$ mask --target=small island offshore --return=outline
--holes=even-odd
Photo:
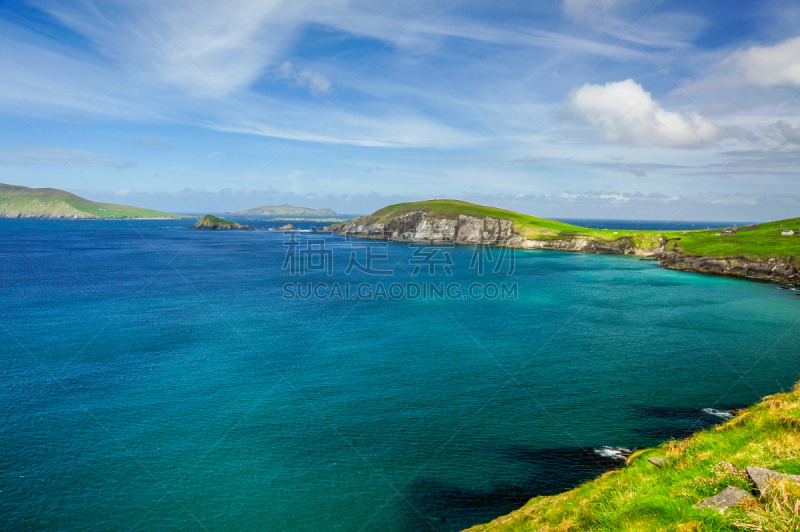
[[[243,225],[211,215],[205,215],[199,219],[197,223],[188,229],[205,230],[243,230],[252,231],[256,229],[252,226],[248,225]]]

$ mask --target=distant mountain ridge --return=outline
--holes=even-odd
[[[94,202],[63,190],[51,188],[32,188],[21,186],[9,185],[0,183],[0,218],[32,218],[55,219],[112,219],[135,218],[182,218],[182,216],[149,209],[119,204]]]
[[[329,208],[319,209],[313,209],[285,204],[279,206],[269,205],[265,205],[232,213],[238,215],[251,215],[274,216],[294,216],[303,217],[336,216],[336,212]]]

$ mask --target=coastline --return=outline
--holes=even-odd
[[[628,238],[609,241],[599,241],[584,237],[566,238],[546,240],[528,239],[516,234],[507,239],[484,242],[422,236],[418,238],[398,237],[391,235],[378,235],[373,233],[341,231],[333,225],[322,229],[345,236],[363,239],[415,243],[478,245],[483,244],[495,247],[505,247],[519,249],[535,249],[596,254],[635,255],[649,258],[660,263],[663,268],[672,270],[714,275],[719,275],[763,282],[768,282],[800,286],[800,271],[790,260],[773,257],[766,259],[750,259],[743,257],[688,255],[666,249],[669,239],[664,239],[658,247],[638,246]]]
[[[634,451],[622,466],[561,494],[534,497],[521,508],[487,523],[473,526],[462,532],[558,530],[714,530],[767,529],[748,526],[780,519],[795,519],[794,510],[775,502],[799,500],[800,494],[800,465],[797,460],[800,420],[800,382],[790,391],[767,396],[749,407],[735,412],[733,418],[709,429],[699,431],[682,440],[669,440],[657,446]],[[724,502],[720,496],[723,492],[740,494],[738,498]]]

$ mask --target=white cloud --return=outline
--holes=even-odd
[[[313,95],[318,95],[329,91],[332,83],[322,74],[306,69],[299,71],[295,70],[290,62],[286,61],[279,69],[283,77],[287,79],[293,79],[298,86],[304,87],[308,86]]]
[[[684,114],[665,110],[652,97],[651,93],[647,92],[631,78],[624,81],[607,83],[603,85],[586,84],[571,95],[571,108],[577,118],[583,122],[603,130],[608,140],[621,143],[675,147],[699,147],[718,139],[723,135],[723,131],[711,122],[695,112]]]
[[[769,87],[784,85],[800,86],[800,37],[795,37],[787,40],[777,45],[770,47],[755,46],[745,51],[738,51],[731,55],[726,61],[734,64],[738,74],[742,75],[750,83],[758,86]]]

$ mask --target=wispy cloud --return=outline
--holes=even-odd
[[[83,150],[77,150],[61,148],[54,149],[46,147],[17,147],[0,151],[0,164],[17,165],[71,166],[107,166],[119,169],[129,168],[137,165],[137,161],[112,161],[118,156],[111,154],[106,154]]]
[[[133,142],[134,146],[140,147],[149,150],[158,151],[168,149],[173,149],[173,147],[167,143],[155,140],[149,138],[140,139]]]
[[[689,166],[681,165],[662,164],[654,163],[633,163],[611,162],[594,162],[590,163],[580,163],[586,166],[608,169],[623,173],[628,173],[638,177],[645,177],[651,172],[663,170],[681,170],[689,168]]]
[[[278,69],[284,79],[290,79],[294,81],[297,86],[308,87],[313,95],[319,95],[328,92],[331,86],[331,82],[322,74],[308,69],[304,69],[299,71],[294,68],[291,63],[287,61]]]

